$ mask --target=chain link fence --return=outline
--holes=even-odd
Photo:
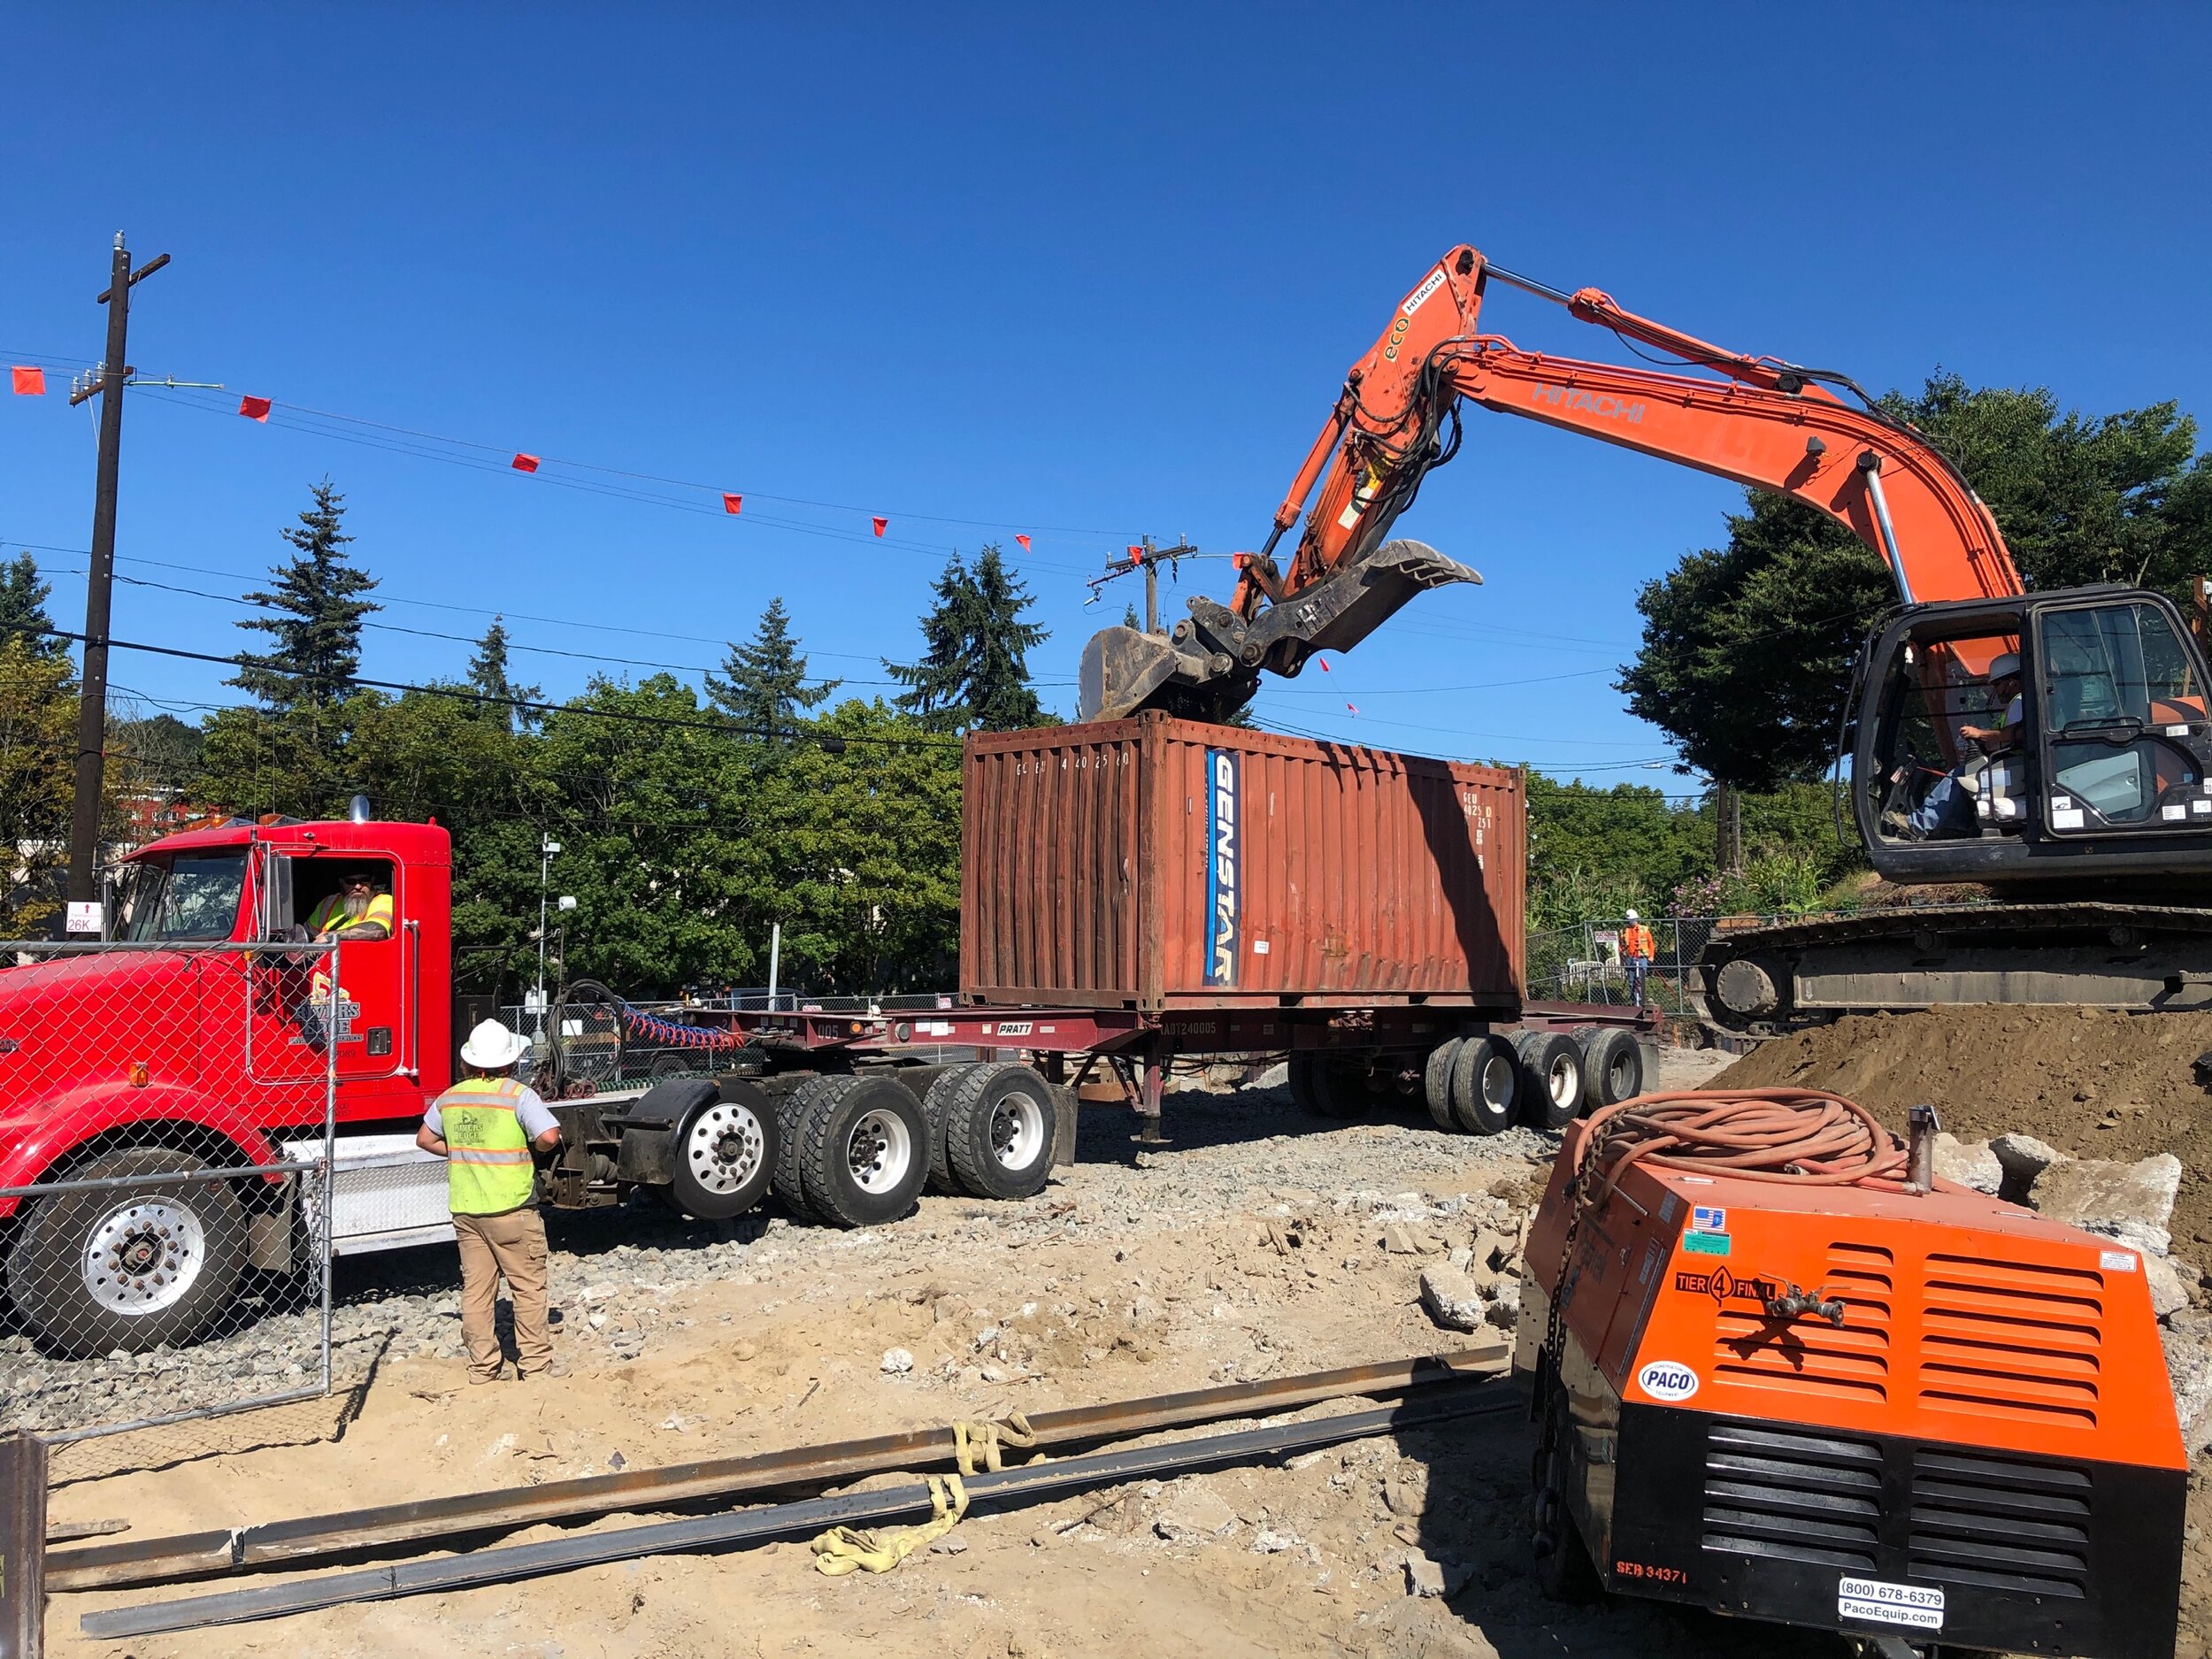
[[[1526,935],[1526,994],[1530,1000],[1623,1005],[1633,1003],[1629,969],[1621,947],[1622,937],[1632,924],[1623,918],[1586,921],[1566,928],[1532,932]],[[1693,997],[1698,987],[1695,964],[1709,940],[1719,932],[1786,919],[1778,916],[1732,916],[1646,918],[1642,924],[1652,933],[1655,950],[1642,987],[1642,1002],[1671,1017],[1694,1018]]]
[[[328,944],[246,945],[160,939],[99,944],[0,943],[0,1428],[62,1443],[196,1423],[250,1408],[321,1399],[332,1389],[330,1202],[338,1083],[357,1076],[394,1075],[404,1060],[402,1019],[354,978],[354,948]]]

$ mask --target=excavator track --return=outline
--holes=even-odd
[[[2102,1007],[2144,1012],[2212,1009],[2212,909],[2095,902],[1914,906],[1718,932],[1699,956],[1692,994],[1693,1009],[1709,1031],[1740,1041],[1770,1038],[1853,1014],[1901,1012],[1956,1003]]]

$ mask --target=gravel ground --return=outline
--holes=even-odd
[[[1078,1235],[1102,1245],[1205,1218],[1286,1191],[1310,1197],[1316,1143],[1283,1089],[1224,1091],[1198,1088],[1177,1094],[1171,1109],[1171,1147],[1142,1150],[1131,1144],[1127,1116],[1102,1109],[1081,1116],[1077,1168],[1036,1199],[1016,1205],[931,1196],[916,1215],[886,1228],[850,1234],[788,1221],[775,1204],[731,1223],[699,1224],[677,1217],[646,1194],[618,1210],[547,1213],[556,1330],[618,1363],[637,1360],[665,1316],[652,1298],[676,1286],[865,1255],[893,1258],[964,1240],[1009,1246]],[[41,1356],[20,1332],[0,1339],[0,1430],[60,1431],[222,1405],[306,1386],[319,1376],[319,1317],[312,1309],[259,1315],[237,1333],[187,1348],[62,1363]],[[334,1266],[333,1377],[342,1389],[389,1357],[461,1358],[457,1261],[450,1247],[428,1247],[337,1260]],[[1329,1139],[1333,1197],[1373,1209],[1460,1166],[1471,1145],[1402,1111],[1383,1123],[1347,1127]],[[1556,1139],[1518,1128],[1479,1145],[1502,1164],[1546,1156]],[[1254,1137],[1260,1125],[1283,1132]]]

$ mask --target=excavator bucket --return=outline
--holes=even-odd
[[[1086,645],[1079,678],[1079,718],[1085,720],[1120,718],[1150,708],[1195,719],[1219,719],[1246,701],[1263,671],[1294,677],[1309,657],[1319,650],[1348,651],[1423,590],[1459,582],[1481,583],[1481,575],[1417,541],[1402,539],[1386,542],[1247,622],[1229,608],[1201,596],[1190,601],[1190,615],[1168,636],[1121,626],[1102,630]]]

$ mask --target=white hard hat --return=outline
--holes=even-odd
[[[1986,678],[1991,684],[2006,678],[2017,677],[2020,672],[2020,661],[2016,653],[2005,652],[1994,658],[1991,664]]]
[[[1632,908],[1627,910],[1624,914],[1624,918],[1630,922],[1634,922],[1640,919],[1638,911]]]
[[[529,1049],[529,1041],[495,1019],[487,1019],[474,1027],[460,1051],[460,1058],[468,1065],[485,1070],[500,1070],[516,1064]]]

